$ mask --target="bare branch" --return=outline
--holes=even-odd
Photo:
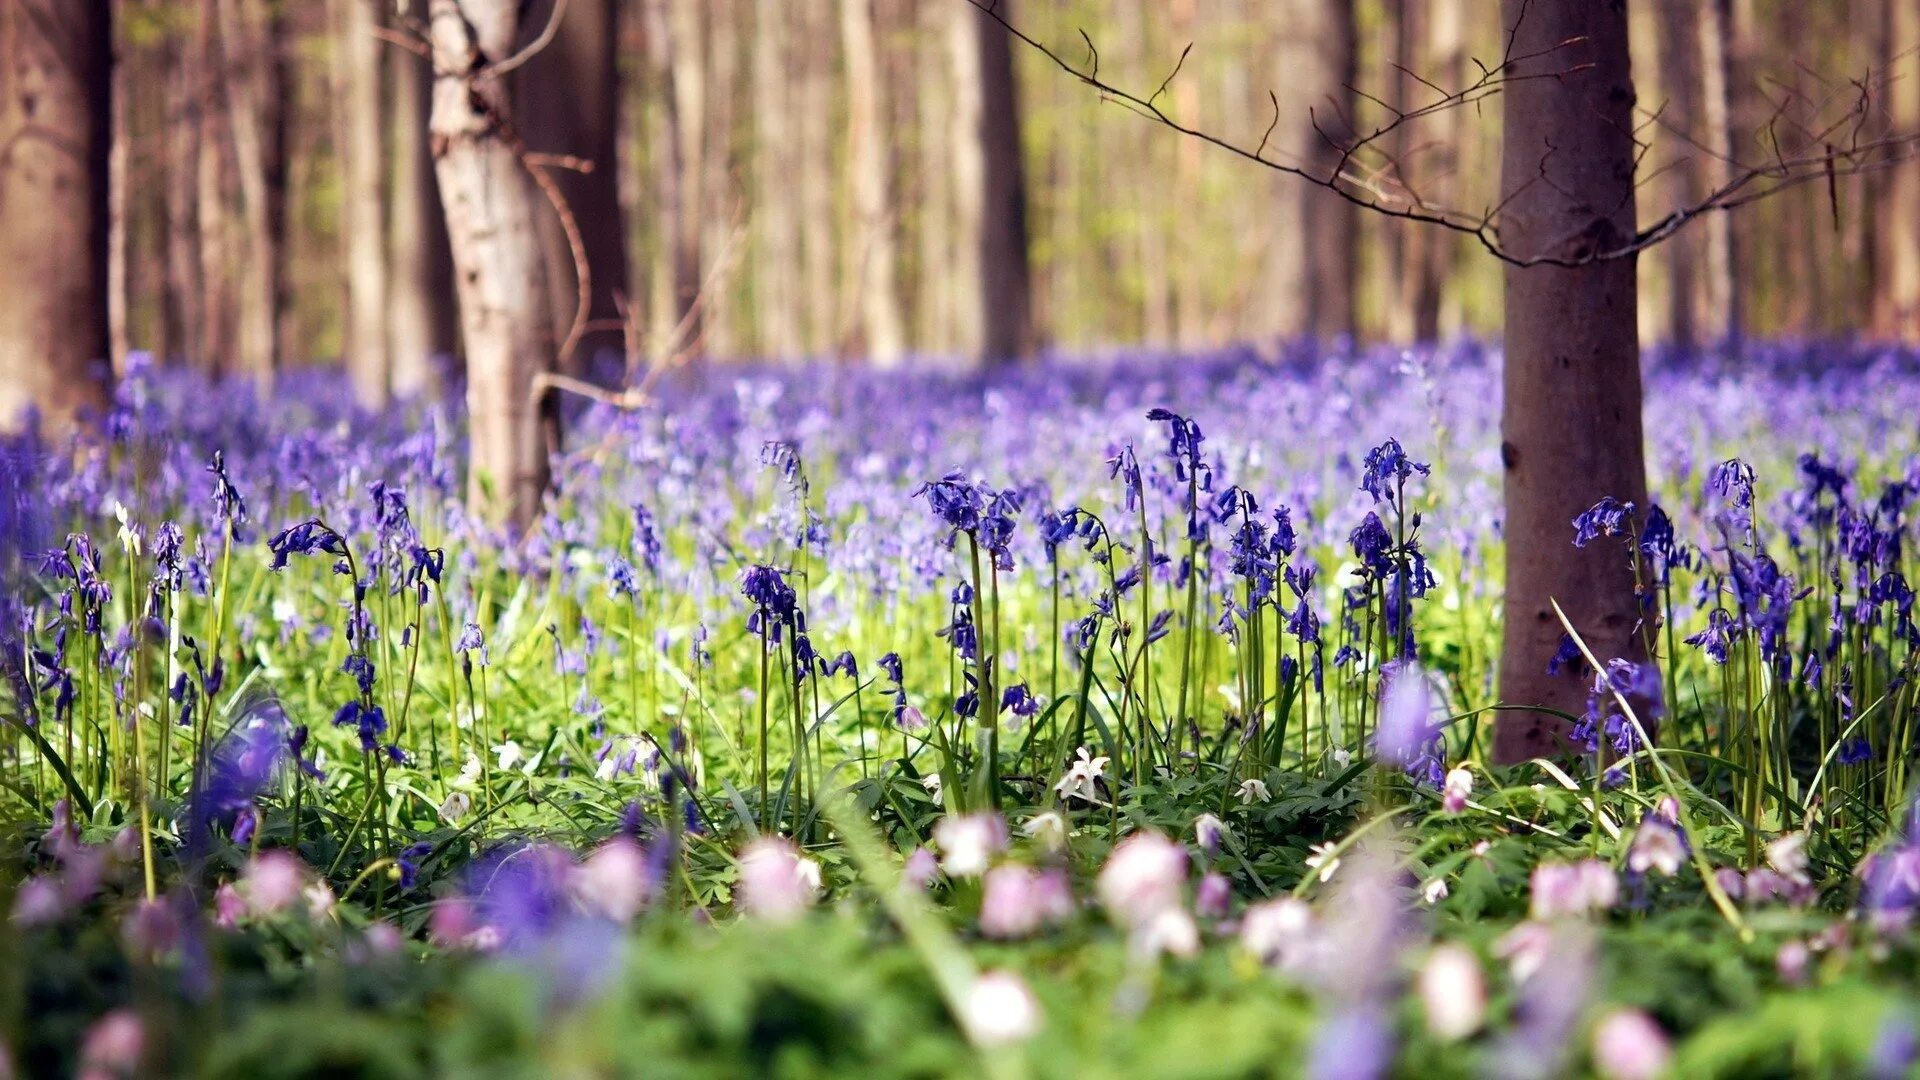
[[[1099,76],[1097,47],[1084,30],[1078,31],[1092,58],[1087,68],[1078,66],[1011,23],[992,0],[966,0],[1010,35],[1100,96],[1174,132],[1329,191],[1352,204],[1385,216],[1438,227],[1473,238],[1488,254],[1510,265],[1577,267],[1637,255],[1709,213],[1726,212],[1811,181],[1826,180],[1837,212],[1836,178],[1878,171],[1915,159],[1920,131],[1870,136],[1867,119],[1882,77],[1847,80],[1855,98],[1841,116],[1826,123],[1822,119],[1844,88],[1814,76],[1828,91],[1818,103],[1784,84],[1760,132],[1771,156],[1764,164],[1743,164],[1731,150],[1719,154],[1680,131],[1682,140],[1728,164],[1730,174],[1724,184],[1694,202],[1673,209],[1616,246],[1602,249],[1575,247],[1572,254],[1557,254],[1565,245],[1550,246],[1546,255],[1519,256],[1499,241],[1499,213],[1535,182],[1553,184],[1547,170],[1553,148],[1540,159],[1539,174],[1479,214],[1432,205],[1420,197],[1405,175],[1404,162],[1386,150],[1389,138],[1414,123],[1455,108],[1478,107],[1513,83],[1537,79],[1563,80],[1591,69],[1592,64],[1577,61],[1539,72],[1518,70],[1518,66],[1576,48],[1586,40],[1572,37],[1540,50],[1516,53],[1517,36],[1531,5],[1523,2],[1496,64],[1469,57],[1479,75],[1453,91],[1399,68],[1438,97],[1425,105],[1393,104],[1356,87],[1349,90],[1384,109],[1389,119],[1350,141],[1333,137],[1309,107],[1309,123],[1320,138],[1341,152],[1338,161],[1324,174],[1267,156],[1281,117],[1277,94],[1268,91],[1274,114],[1256,144],[1243,144],[1171,116],[1156,103],[1188,58],[1190,43],[1173,71],[1151,94],[1141,96]],[[1658,110],[1627,134],[1634,144],[1636,172],[1651,154],[1652,142],[1643,133],[1652,126],[1678,131]],[[1799,151],[1781,139],[1782,125],[1797,129],[1796,145],[1820,148],[1810,152]],[[1806,105],[1807,123],[1794,116],[1795,105]]]

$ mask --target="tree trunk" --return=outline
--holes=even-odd
[[[453,352],[458,332],[451,261],[444,216],[435,182],[427,128],[431,74],[425,65],[403,59],[392,66],[391,117],[393,174],[391,178],[388,255],[390,294],[387,316],[392,391],[402,397],[432,392],[438,384],[437,359]]]
[[[954,25],[956,215],[962,244],[972,248],[968,276],[956,280],[956,286],[973,294],[962,306],[962,333],[979,335],[970,350],[981,363],[998,364],[1022,360],[1032,353],[1034,337],[1031,314],[1031,272],[1027,245],[1026,200],[1016,83],[1008,34],[996,21],[970,4],[955,5]],[[1011,19],[1007,3],[1000,4],[999,13]],[[979,320],[970,327],[964,319],[975,312]]]
[[[1734,162],[1749,157],[1749,149],[1740,138],[1736,54],[1740,52],[1732,0],[1699,0],[1703,112],[1709,156],[1707,182],[1715,188],[1723,186],[1738,167]],[[1713,321],[1699,329],[1729,343],[1744,334],[1744,290],[1740,270],[1739,235],[1730,214],[1710,214],[1707,221],[1704,296]]]
[[[859,299],[865,356],[878,367],[896,366],[906,349],[904,320],[899,291],[897,256],[897,214],[892,195],[891,167],[877,49],[873,0],[841,0],[840,8],[848,103],[848,152],[853,224],[843,258],[843,275]]]
[[[385,405],[390,389],[386,318],[388,282],[386,274],[384,136],[382,117],[382,60],[387,46],[376,37],[376,6],[364,0],[336,0],[335,70],[337,83],[342,169],[340,226],[346,290],[344,361],[357,401],[370,408]]]
[[[1920,328],[1920,169],[1909,163],[1879,177],[1881,201],[1875,208],[1875,243],[1872,327],[1876,336],[1889,340],[1914,341]],[[1910,44],[1920,35],[1920,9],[1909,0],[1883,0],[1881,75],[1889,80],[1883,92],[1894,132],[1911,134],[1920,129],[1920,66]]]
[[[1701,58],[1699,0],[1670,0],[1657,6],[1660,15],[1657,29],[1662,109],[1669,122],[1684,131],[1704,133]],[[1660,256],[1666,267],[1667,299],[1663,331],[1666,340],[1681,350],[1691,349],[1697,338],[1697,315],[1702,309],[1699,292],[1703,234],[1693,230],[1684,230],[1664,243]],[[1702,167],[1696,147],[1682,143],[1671,148],[1673,159],[1666,172],[1665,191],[1669,204],[1675,208],[1691,205],[1703,198]]]
[[[1268,289],[1280,336],[1306,335],[1321,339],[1353,332],[1357,221],[1353,207],[1333,193],[1290,176],[1275,178],[1283,205],[1282,228],[1269,255]],[[1280,21],[1284,28],[1274,70],[1288,73],[1293,97],[1283,105],[1282,123],[1288,130],[1275,136],[1281,159],[1301,166],[1318,178],[1329,178],[1352,134],[1355,35],[1351,0],[1285,0]]]
[[[1551,604],[1557,600],[1596,657],[1642,660],[1633,575],[1618,539],[1574,548],[1571,520],[1607,495],[1646,510],[1634,260],[1626,257],[1577,268],[1505,268],[1505,352],[1502,423],[1507,561],[1500,690],[1504,703],[1581,713],[1588,683],[1576,674],[1546,674],[1564,632]],[[1504,95],[1500,236],[1504,248],[1520,257],[1569,256],[1621,244],[1635,232],[1633,106],[1626,7],[1622,2],[1529,4],[1524,0],[1502,0],[1503,22],[1519,28],[1511,50],[1523,58]],[[1509,712],[1498,721],[1494,756],[1504,763],[1566,752],[1566,723],[1546,713]],[[1562,78],[1525,78],[1527,73],[1584,65]]]
[[[206,71],[198,40],[172,41],[171,71],[168,81],[165,138],[166,296],[167,340],[173,349],[170,359],[196,365],[203,363],[207,354],[204,345],[205,311],[200,250],[200,205],[198,197],[198,169],[207,125],[204,95]]]
[[[283,97],[281,18],[277,4],[218,0],[219,34],[227,73],[225,78],[235,175],[240,204],[241,238],[237,266],[224,268],[233,275],[233,314],[231,370],[270,385],[280,352],[279,317],[282,295],[280,246],[284,232]]]
[[[832,134],[835,39],[831,7],[824,3],[793,5],[797,34],[811,46],[801,50],[796,95],[801,161],[793,181],[801,211],[802,276],[807,323],[806,347],[809,354],[830,351],[839,347],[844,327],[841,315],[841,288],[836,269],[835,179],[840,165]]]
[[[524,529],[536,517],[547,480],[549,432],[543,430],[543,408],[535,399],[535,377],[552,368],[555,350],[546,276],[536,221],[538,192],[502,128],[511,111],[505,84],[488,69],[512,53],[517,33],[516,0],[429,0],[430,33],[435,74],[430,127],[435,165],[453,256],[466,358],[470,445],[469,501],[488,518]]]
[[[232,111],[230,101],[231,75],[222,46],[217,8],[213,0],[200,0],[195,21],[194,44],[205,78],[200,91],[203,121],[196,172],[196,195],[198,202],[200,280],[204,291],[202,349],[198,366],[214,377],[229,375],[234,369],[235,330],[238,319],[238,225],[231,210],[235,202],[234,168],[230,148]]]
[[[690,130],[682,97],[699,92],[698,65],[678,62],[684,0],[644,0],[647,58],[659,110],[651,153],[662,259],[654,305],[653,339],[658,343],[656,352],[698,347],[700,331],[696,307],[701,280],[699,236],[694,220],[694,189],[690,182],[688,149],[692,147],[697,161],[698,130]],[[684,338],[675,338],[675,330],[684,327]],[[699,119],[695,102],[694,120]]]
[[[0,430],[15,430],[30,406],[56,430],[68,426],[82,410],[104,405],[108,380],[109,332],[107,295],[108,197],[112,47],[109,7],[99,3],[72,4],[54,0],[16,0],[0,5],[0,155],[0,261],[9,283],[0,290]]]
[[[801,353],[796,274],[800,253],[793,179],[795,164],[792,133],[789,29],[791,17],[787,0],[756,0],[752,66],[754,101],[756,222],[758,233],[753,271],[758,351],[767,358],[785,359]]]
[[[515,89],[516,127],[530,152],[581,157],[592,163],[591,171],[559,169],[549,170],[578,226],[589,275],[587,319],[595,321],[618,321],[617,297],[627,296],[626,225],[620,204],[618,134],[622,116],[618,50],[621,0],[571,0],[552,42],[518,71]],[[579,292],[574,258],[556,213],[542,213],[539,218],[558,337],[564,339],[574,320]],[[624,342],[620,329],[592,330],[581,338],[572,356],[563,359],[575,374],[587,374],[600,351],[621,352]],[[543,26],[550,0],[523,20],[535,27]]]
[[[920,73],[916,123],[918,134],[918,178],[913,197],[906,201],[915,208],[918,258],[915,293],[918,347],[924,354],[945,355],[955,352],[955,304],[958,291],[952,287],[955,240],[953,168],[951,162],[954,141],[937,136],[949,119],[952,88],[942,74],[952,66],[945,61],[950,11],[941,5],[923,4],[919,4],[915,61]]]

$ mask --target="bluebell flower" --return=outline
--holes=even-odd
[[[1872,760],[1873,754],[1872,748],[1867,738],[1853,737],[1842,742],[1837,752],[1836,759],[1837,763],[1844,766],[1862,765]]]
[[[271,570],[283,570],[291,556],[324,553],[343,557],[347,551],[343,539],[317,519],[309,519],[281,531],[269,539],[268,545],[272,556]]]
[[[742,593],[755,607],[748,621],[748,631],[774,643],[782,642],[784,629],[803,633],[806,627],[804,614],[798,609],[798,595],[779,569],[763,564],[756,564],[745,571],[742,577]]]
[[[1429,476],[1431,471],[1428,464],[1410,459],[1396,438],[1391,438],[1369,451],[1364,460],[1361,487],[1377,502],[1384,501],[1397,507],[1400,487],[1414,475]]]
[[[1016,716],[1024,718],[1031,717],[1038,711],[1040,703],[1031,693],[1025,683],[1011,685],[1003,690],[1000,711],[1011,712]]]
[[[1606,496],[1593,506],[1572,520],[1575,530],[1574,545],[1583,548],[1600,537],[1621,535],[1629,532],[1635,505],[1631,502],[1622,503],[1611,496]]]

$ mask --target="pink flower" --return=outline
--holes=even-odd
[[[1548,919],[1560,916],[1579,916],[1612,908],[1618,899],[1618,880],[1611,866],[1599,860],[1590,859],[1575,863],[1542,863],[1535,867],[1531,879],[1531,916],[1536,919]]]
[[[742,910],[752,916],[774,922],[790,921],[815,902],[820,886],[819,865],[801,854],[791,842],[781,838],[760,838],[748,844],[740,856],[738,901]]]
[[[1477,1031],[1483,1023],[1486,1006],[1486,992],[1480,963],[1471,951],[1461,945],[1443,944],[1432,949],[1418,975],[1418,992],[1424,1008],[1428,1030],[1444,1043],[1461,1040]]]
[[[1308,966],[1321,939],[1312,909],[1305,901],[1292,897],[1281,897],[1254,904],[1245,911],[1240,921],[1240,943],[1243,948],[1261,962],[1288,971],[1304,970]]]
[[[241,889],[245,896],[251,913],[257,916],[268,916],[290,909],[300,901],[307,874],[304,865],[295,855],[276,850],[262,853],[248,864],[241,881]]]
[[[1138,957],[1155,957],[1163,953],[1184,958],[1197,955],[1200,945],[1198,928],[1192,915],[1182,907],[1171,907],[1161,909],[1133,929],[1128,945]]]
[[[215,924],[224,929],[234,929],[247,914],[247,903],[232,883],[228,882],[220,885],[216,892],[214,900],[215,914]]]
[[[906,858],[902,873],[902,887],[910,889],[924,889],[931,885],[938,875],[938,865],[936,857],[930,849],[923,847],[918,847]]]
[[[984,873],[994,855],[1007,849],[1009,836],[1004,819],[992,812],[977,812],[968,814],[947,814],[935,826],[933,839],[941,854],[941,866],[952,877],[974,877]]]
[[[1010,939],[1028,936],[1045,924],[1062,920],[1072,914],[1073,902],[1065,873],[1059,870],[1039,871],[1021,864],[1005,864],[988,872],[984,877],[980,924],[981,932],[988,937]]]
[[[1196,913],[1205,919],[1224,919],[1231,911],[1233,893],[1230,881],[1225,875],[1211,871],[1202,878],[1197,888],[1195,905]]]
[[[1811,952],[1807,944],[1797,939],[1793,939],[1782,944],[1776,955],[1776,969],[1783,982],[1796,986],[1803,985],[1806,981],[1811,959]]]
[[[139,901],[126,915],[122,924],[123,941],[129,952],[143,959],[152,960],[171,950],[178,939],[179,927],[177,917],[165,900],[156,898]]]
[[[644,856],[638,844],[621,835],[604,843],[572,871],[570,883],[573,895],[587,910],[621,923],[630,922],[646,903],[651,889]]]
[[[1442,804],[1444,812],[1451,814],[1457,814],[1465,810],[1473,787],[1473,779],[1471,771],[1463,765],[1450,770],[1444,779]]]
[[[1040,1008],[1030,989],[1018,975],[1008,971],[992,971],[977,976],[969,987],[959,1009],[961,1023],[975,1045],[983,1047],[1001,1046],[1025,1040],[1037,1032],[1041,1021]]]
[[[391,955],[403,950],[405,943],[405,936],[392,923],[377,921],[369,925],[364,932],[364,941],[367,948],[373,955]]]
[[[1097,878],[1096,887],[1101,902],[1113,918],[1127,926],[1140,926],[1165,909],[1180,907],[1187,874],[1187,856],[1184,849],[1157,831],[1146,830],[1134,834],[1121,842],[1112,852]]]
[[[1596,1071],[1608,1080],[1653,1080],[1664,1072],[1671,1056],[1667,1038],[1655,1021],[1638,1009],[1624,1008],[1610,1013],[1595,1027],[1592,1043],[1592,1058]]]
[[[16,892],[11,917],[15,925],[26,927],[44,925],[58,920],[67,909],[59,882],[49,875],[40,875],[27,879]]]
[[[129,1009],[123,1008],[106,1013],[91,1025],[84,1036],[80,1050],[78,1075],[84,1080],[103,1080],[110,1077],[134,1076],[139,1070],[145,1047],[144,1025],[138,1015]]]
[[[428,924],[429,938],[436,944],[446,947],[455,947],[461,944],[474,927],[472,907],[465,899],[451,898],[434,903],[429,915]]]

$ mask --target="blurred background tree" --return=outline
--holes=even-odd
[[[573,372],[620,348],[629,318],[645,350],[716,357],[1007,357],[1036,349],[1205,348],[1248,342],[1271,353],[1297,333],[1408,341],[1498,330],[1500,270],[1466,239],[1352,211],[1326,192],[1255,173],[1090,97],[1027,49],[1008,53],[963,0],[570,0],[547,47],[510,75],[517,137],[546,160],[578,223],[593,282]],[[446,239],[424,131],[429,70],[396,42],[427,15],[424,0],[102,0],[112,11],[105,247],[110,351],[117,363],[132,349],[225,373],[341,358],[368,400],[429,385],[458,351]],[[1013,13],[1025,31],[1065,49],[1083,27],[1098,46],[1103,79],[1154,87],[1193,46],[1159,104],[1250,142],[1280,113],[1272,144],[1284,157],[1323,163],[1343,132],[1378,126],[1390,101],[1419,100],[1422,79],[1457,86],[1502,48],[1496,5],[1378,0],[1263,5],[1244,0],[1029,0]],[[1875,124],[1910,132],[1920,120],[1920,13],[1904,0],[1679,0],[1629,5],[1642,139],[1642,220],[1773,151],[1766,128],[1791,131],[1869,83]],[[1702,227],[1641,260],[1642,336],[1652,341],[1717,342],[1729,334],[1915,336],[1920,330],[1920,176],[1901,168],[1813,183]],[[1470,209],[1497,201],[1499,110],[1495,101],[1395,134],[1394,156],[1423,197]],[[573,260],[552,212],[538,214],[558,339],[576,308]],[[69,11],[55,0],[13,0],[6,25],[16,38]],[[520,18],[523,42],[547,26],[553,0],[531,0]],[[31,146],[16,135],[1,166],[18,175]],[[40,215],[6,215],[16,234]]]

